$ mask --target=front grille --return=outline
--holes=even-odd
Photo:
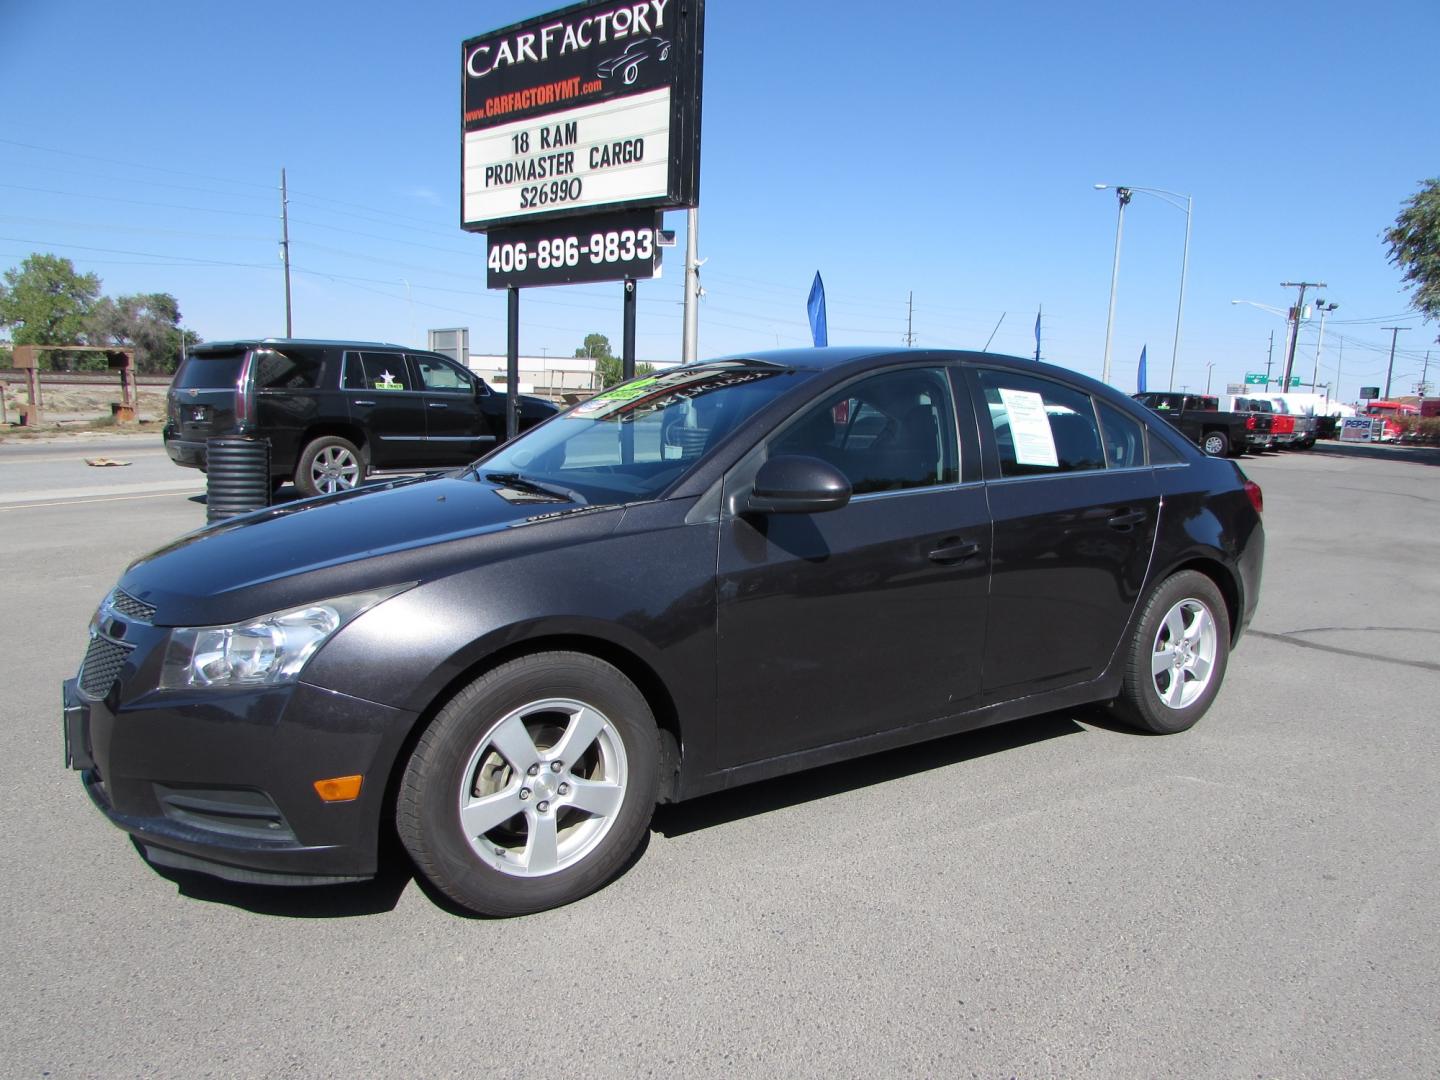
[[[93,698],[102,698],[107,694],[133,647],[113,642],[97,635],[93,636],[80,670],[78,684],[82,692]]]
[[[150,623],[156,612],[155,606],[148,604],[129,595],[119,589],[115,589],[111,598],[111,606],[117,613],[140,622]]]

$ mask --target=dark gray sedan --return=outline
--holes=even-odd
[[[381,485],[274,508],[201,530],[133,564],[97,610],[80,674],[65,685],[66,756],[101,811],[136,840],[150,862],[241,881],[302,884],[360,879],[376,873],[381,834],[393,824],[420,873],[466,909],[500,916],[532,912],[578,899],[619,873],[645,833],[655,804],[1084,702],[1109,702],[1137,727],[1166,734],[1193,726],[1219,692],[1229,654],[1256,609],[1263,552],[1260,491],[1232,461],[1208,458],[1152,413],[1098,382],[1052,366],[986,354],[850,349],[763,353],[676,368],[607,390],[458,473]]]

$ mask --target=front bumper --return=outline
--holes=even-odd
[[[289,884],[318,884],[365,879],[376,872],[381,817],[390,769],[416,717],[412,713],[300,683],[287,687],[191,694],[153,692],[119,705],[119,682],[102,701],[87,698],[70,679],[63,686],[66,765],[77,770],[92,801],[112,823],[135,838],[149,861],[158,865],[197,870],[235,881]],[[315,790],[315,780],[359,774],[364,778],[357,800],[326,803]]]

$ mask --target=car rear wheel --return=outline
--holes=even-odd
[[[659,750],[654,716],[641,692],[617,668],[586,654],[556,652],[524,657],[497,667],[462,690],[442,708],[413,751],[400,787],[396,809],[397,831],[422,876],[466,910],[495,917],[527,914],[570,903],[605,885],[633,856],[649,824],[657,797]]]
[[[1203,439],[1202,446],[1205,453],[1211,456],[1222,457],[1228,455],[1230,448],[1230,442],[1225,432],[1221,431],[1206,432]]]
[[[1122,692],[1115,706],[1133,725],[1162,735],[1186,730],[1195,724],[1208,709],[1220,687],[1228,661],[1230,626],[1224,601],[1212,580],[1197,571],[1183,571],[1165,580],[1151,593],[1130,646]]]
[[[305,496],[325,494],[352,488],[363,482],[366,474],[366,467],[359,450],[352,442],[337,436],[323,436],[309,443],[301,457],[294,476],[295,487]]]

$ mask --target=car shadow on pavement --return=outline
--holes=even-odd
[[[755,783],[676,804],[658,806],[651,829],[667,837],[675,837],[765,813],[1020,748],[1086,730],[1077,721],[1093,722],[1090,710],[1073,709],[1010,722],[971,732],[967,732]]]
[[[1086,725],[1129,734],[1136,733],[1101,707],[1082,707],[997,725],[751,784],[681,803],[658,806],[651,827],[615,877],[623,877],[643,856],[653,833],[674,837],[735,822],[745,818],[1013,750],[1085,731]],[[381,846],[379,874],[368,882],[304,887],[235,883],[200,873],[148,864],[154,873],[174,883],[179,894],[191,900],[228,905],[258,914],[301,919],[345,918],[379,914],[394,910],[411,881],[440,909],[460,918],[485,918],[463,909],[413,873],[409,860],[393,836]]]
[[[359,882],[317,886],[266,885],[231,882],[202,873],[147,864],[158,875],[174,883],[179,894],[189,899],[232,906],[257,914],[306,919],[342,918],[379,914],[393,910],[405,889],[415,877],[403,852],[383,852],[381,860],[381,869],[375,878]]]

